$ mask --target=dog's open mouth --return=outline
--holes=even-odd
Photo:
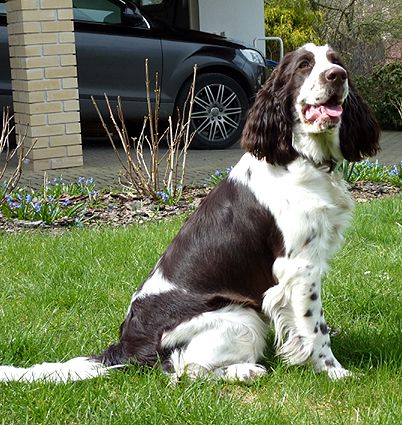
[[[303,113],[304,117],[307,122],[312,123],[316,121],[324,121],[339,122],[343,109],[341,104],[331,99],[325,103],[321,104],[309,105],[310,104],[305,105],[303,109]]]

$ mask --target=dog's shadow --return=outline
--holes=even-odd
[[[399,365],[398,368],[402,363],[402,354],[401,331],[397,332],[396,326],[393,332],[385,333],[374,329],[357,332],[349,331],[340,333],[332,338],[332,342],[333,350],[338,359],[346,366],[378,368],[384,365]]]
[[[401,339],[402,331],[395,328],[393,331],[386,334],[378,330],[369,330],[365,329],[359,332],[347,331],[348,332],[335,331],[331,337],[331,341],[332,349],[336,357],[344,367],[352,369],[354,368],[363,369],[372,368],[377,369],[384,365],[395,365],[398,369],[402,363],[402,348]],[[265,357],[262,363],[266,366],[274,368],[281,360],[277,357],[274,342],[274,331],[270,330],[267,337],[267,345],[264,354]]]

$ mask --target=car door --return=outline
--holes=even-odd
[[[84,119],[97,119],[96,112],[91,101],[91,95],[101,103],[105,92],[111,100],[115,100],[120,95],[122,99],[124,116],[129,119],[138,119],[146,114],[145,65],[145,59],[148,57],[152,99],[154,95],[153,86],[155,79],[155,73],[158,72],[161,80],[163,71],[162,66],[162,53],[161,42],[159,34],[151,28],[146,19],[141,16],[133,4],[120,0],[73,0],[74,12],[77,64],[81,114]],[[128,21],[127,17],[131,12],[136,19]]]

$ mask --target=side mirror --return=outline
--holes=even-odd
[[[144,25],[145,22],[143,17],[138,9],[126,6],[123,11],[123,22],[129,25],[138,27]]]

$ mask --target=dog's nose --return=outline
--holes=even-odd
[[[342,82],[346,80],[347,78],[347,74],[345,70],[343,68],[339,67],[332,67],[325,72],[325,79],[329,82]]]

